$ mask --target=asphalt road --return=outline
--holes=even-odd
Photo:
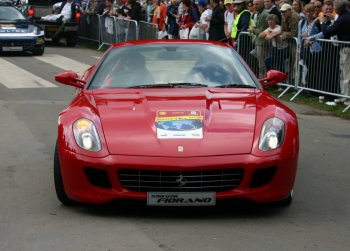
[[[284,209],[268,206],[247,205],[240,203],[224,203],[212,208],[148,208],[138,203],[119,203],[103,206],[91,206],[65,207],[60,204],[55,195],[53,179],[53,154],[56,135],[57,115],[68,104],[74,93],[74,89],[54,82],[53,75],[64,68],[80,70],[86,65],[93,64],[100,55],[99,52],[81,48],[58,48],[52,47],[47,49],[43,59],[20,55],[12,56],[1,55],[0,62],[0,160],[0,250],[148,250],[152,251],[197,250],[325,250],[346,251],[350,250],[350,219],[349,215],[350,203],[349,193],[350,189],[350,122],[304,106],[286,103],[297,112],[299,119],[301,144],[299,166],[295,187],[295,196],[292,206]],[[6,73],[12,73],[10,81],[5,77]]]

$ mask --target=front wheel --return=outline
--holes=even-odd
[[[32,51],[33,55],[38,56],[42,56],[44,54],[45,48],[43,47],[44,48],[36,49]]]
[[[54,179],[56,194],[59,200],[63,205],[68,206],[73,205],[74,203],[74,201],[70,199],[66,193],[63,182],[61,173],[61,169],[59,160],[58,149],[58,144],[56,143],[54,158]]]
[[[293,189],[290,194],[287,196],[289,197],[287,197],[282,200],[275,202],[277,206],[283,207],[287,207],[290,206],[293,200]]]

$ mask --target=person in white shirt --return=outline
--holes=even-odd
[[[210,21],[209,21],[212,14],[212,10],[207,8],[208,3],[207,2],[206,0],[199,0],[198,3],[198,8],[201,14],[200,19],[194,26],[199,28],[199,39],[203,40],[207,40],[208,36],[208,32]]]
[[[53,5],[54,12],[55,11],[59,13],[60,14],[52,14],[45,16],[42,17],[41,20],[50,21],[63,21],[70,20],[72,16],[73,0],[68,0],[64,3],[65,2],[59,2]],[[62,5],[63,4],[64,4],[63,9],[62,6]],[[61,11],[60,9],[61,7],[62,9]]]
[[[267,40],[271,42],[272,48],[272,54],[264,58],[265,64],[267,70],[274,69],[282,71],[285,71],[284,66],[284,61],[287,56],[288,50],[288,43],[280,38],[280,35],[282,32],[281,26],[277,24],[278,22],[278,17],[274,14],[270,14],[267,16],[267,20],[269,27],[265,30],[259,34],[259,38]]]
[[[226,10],[224,14],[225,23],[224,28],[227,39],[231,37],[232,25],[234,21],[234,11],[233,0],[225,0],[224,3]]]

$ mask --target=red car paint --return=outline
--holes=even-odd
[[[293,111],[277,101],[258,85],[256,89],[234,88],[172,88],[128,89],[87,89],[87,85],[80,89],[70,105],[59,115],[58,126],[58,154],[64,188],[69,198],[76,201],[95,203],[103,203],[118,199],[128,199],[147,200],[147,192],[131,191],[123,187],[118,177],[118,169],[125,169],[179,171],[217,170],[232,168],[243,168],[244,174],[239,186],[232,190],[216,193],[216,200],[239,198],[243,198],[258,202],[269,202],[281,200],[289,196],[293,188],[297,168],[299,143],[297,118]],[[203,116],[203,139],[159,139],[156,132],[155,121],[158,111],[200,111]],[[102,151],[93,152],[80,148],[75,141],[72,128],[75,121],[81,118],[87,118],[95,124],[101,143]],[[258,146],[262,126],[266,120],[275,116],[285,123],[285,136],[282,144],[279,148],[269,151],[261,151]],[[112,187],[104,188],[96,186],[89,181],[84,172],[85,166],[106,171]],[[258,187],[251,186],[253,176],[256,170],[267,167],[276,167],[276,172],[268,183]],[[89,82],[96,69],[104,59],[103,56],[99,62],[82,76],[82,80]],[[152,43],[142,42],[126,43],[119,46],[132,46]],[[192,40],[187,41],[171,41],[176,44],[196,43]],[[205,42],[219,46],[226,46],[220,43]],[[163,41],[151,41],[156,44],[167,43]],[[110,50],[119,49],[115,44]],[[179,145],[184,151],[179,151]]]

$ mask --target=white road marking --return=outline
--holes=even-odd
[[[36,59],[62,69],[63,70],[71,70],[77,72],[79,76],[80,75],[84,73],[90,66],[90,65],[85,64],[75,60],[59,55],[53,54],[52,54],[44,54],[43,56],[39,56],[34,58]]]
[[[50,82],[31,73],[1,58],[0,59],[0,83],[10,89],[23,88],[33,88],[54,87],[58,87]]]

